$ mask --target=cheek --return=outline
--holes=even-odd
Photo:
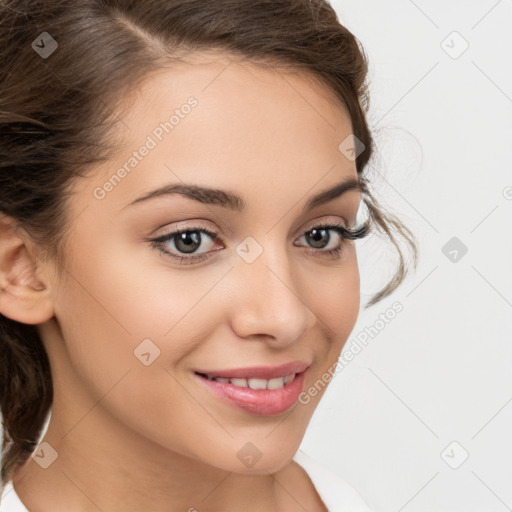
[[[218,279],[213,276],[200,287],[170,288],[160,279],[153,283],[146,280],[150,273],[127,273],[123,265],[107,265],[106,261],[99,267],[88,258],[91,268],[101,268],[101,272],[87,272],[87,265],[80,266],[78,260],[71,271],[76,278],[63,284],[56,309],[58,321],[61,327],[65,350],[56,355],[57,363],[56,373],[63,376],[61,390],[73,397],[77,421],[99,401],[122,424],[163,445],[185,454],[191,435],[195,440],[204,438],[204,424],[214,430],[218,428],[204,409],[195,402],[187,390],[190,386],[176,370],[180,360],[208,338],[208,326],[203,326],[197,319],[213,303],[199,300]],[[95,414],[90,414],[80,426],[85,429],[93,423]],[[169,272],[168,284],[172,278]]]
[[[358,318],[360,307],[360,279],[355,248],[352,243],[346,249],[344,257],[338,267],[325,270],[323,277],[319,277],[317,282],[319,286],[312,287],[312,291],[308,294],[310,302],[314,307],[313,311],[320,317],[319,328],[331,329],[331,333],[326,333],[326,338],[332,339],[332,351],[340,351],[351,332]]]
[[[66,376],[66,382],[74,382],[84,390],[88,402],[79,406],[85,408],[90,401],[92,405],[106,395],[111,409],[122,422],[130,425],[136,430],[166,426],[178,430],[184,427],[184,416],[175,411],[190,411],[192,407],[191,398],[182,387],[183,371],[190,355],[209,338],[219,320],[218,298],[215,286],[226,272],[226,268],[216,267],[203,272],[180,270],[164,265],[159,257],[137,260],[136,251],[126,252],[110,249],[108,244],[97,244],[102,246],[102,251],[77,252],[73,267],[69,269],[72,276],[62,284],[60,295],[56,300],[56,316],[62,330],[64,351],[57,355],[59,368],[56,372]],[[152,436],[165,436],[165,432],[153,431]],[[201,415],[201,407],[195,407],[194,414]]]
[[[104,241],[94,244],[101,247],[101,251],[87,250],[76,250],[77,255],[71,272],[74,278],[70,280],[66,296],[60,299],[65,318],[77,311],[82,321],[82,329],[88,323],[87,330],[114,332],[122,339],[129,339],[131,350],[145,338],[160,340],[164,349],[170,338],[176,338],[175,332],[191,325],[200,326],[196,321],[191,321],[198,313],[204,303],[208,303],[209,294],[224,274],[227,267],[210,267],[203,270],[167,265],[156,249],[142,243],[137,247],[126,243]],[[186,345],[188,340],[180,337]],[[179,349],[174,342],[174,348]]]

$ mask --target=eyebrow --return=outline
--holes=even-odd
[[[127,204],[123,209],[129,206],[136,204],[155,198],[167,196],[174,194],[179,194],[204,204],[217,205],[238,212],[243,212],[246,207],[246,203],[243,198],[235,193],[228,191],[196,185],[184,184],[169,184],[149,192]],[[341,196],[346,192],[350,190],[357,190],[362,191],[362,187],[360,181],[355,178],[349,178],[328,189],[324,190],[310,198],[303,208],[303,212],[307,212],[313,209],[329,202]]]

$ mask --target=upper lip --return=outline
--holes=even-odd
[[[302,372],[310,366],[310,363],[302,361],[294,361],[278,366],[259,366],[233,369],[213,370],[195,370],[196,373],[205,374],[212,377],[229,378],[256,378],[267,379],[278,378]]]

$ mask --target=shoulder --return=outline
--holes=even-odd
[[[329,512],[372,512],[356,490],[352,486],[333,471],[299,449],[293,458],[308,474],[318,493],[328,508]]]

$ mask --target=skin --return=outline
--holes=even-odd
[[[285,413],[267,417],[250,414],[221,401],[193,378],[193,368],[215,369],[278,364],[299,360],[311,362],[305,385],[306,390],[335,363],[358,317],[360,299],[358,266],[354,241],[344,241],[340,257],[331,257],[308,243],[304,234],[326,220],[354,226],[361,196],[354,190],[303,215],[301,209],[311,196],[357,174],[355,165],[337,147],[351,132],[351,121],[330,92],[303,74],[266,69],[213,52],[202,52],[149,76],[131,97],[126,111],[120,111],[116,134],[125,145],[109,163],[93,168],[87,178],[76,182],[68,203],[73,225],[66,238],[65,269],[45,260],[35,267],[37,246],[5,222],[0,245],[1,313],[15,320],[37,325],[50,359],[54,383],[54,400],[50,424],[44,438],[58,453],[58,458],[45,470],[31,458],[12,475],[16,491],[29,510],[124,511],[185,511],[305,511],[326,510],[306,472],[292,460],[325,388],[306,404],[297,403]],[[145,141],[154,128],[193,95],[199,105],[101,201],[92,195]],[[162,254],[146,240],[192,224],[218,232],[220,242],[203,235],[198,253],[219,250],[207,261],[187,265]],[[241,213],[174,195],[125,206],[151,189],[176,181],[232,190],[243,197],[248,208]],[[249,235],[261,245],[263,253],[250,265],[235,252],[238,245]],[[160,349],[160,356],[147,367],[132,352],[147,337]],[[263,454],[259,462],[248,469],[236,454],[249,441]],[[329,248],[340,244],[336,232],[331,230]],[[172,240],[165,247],[178,252]]]

